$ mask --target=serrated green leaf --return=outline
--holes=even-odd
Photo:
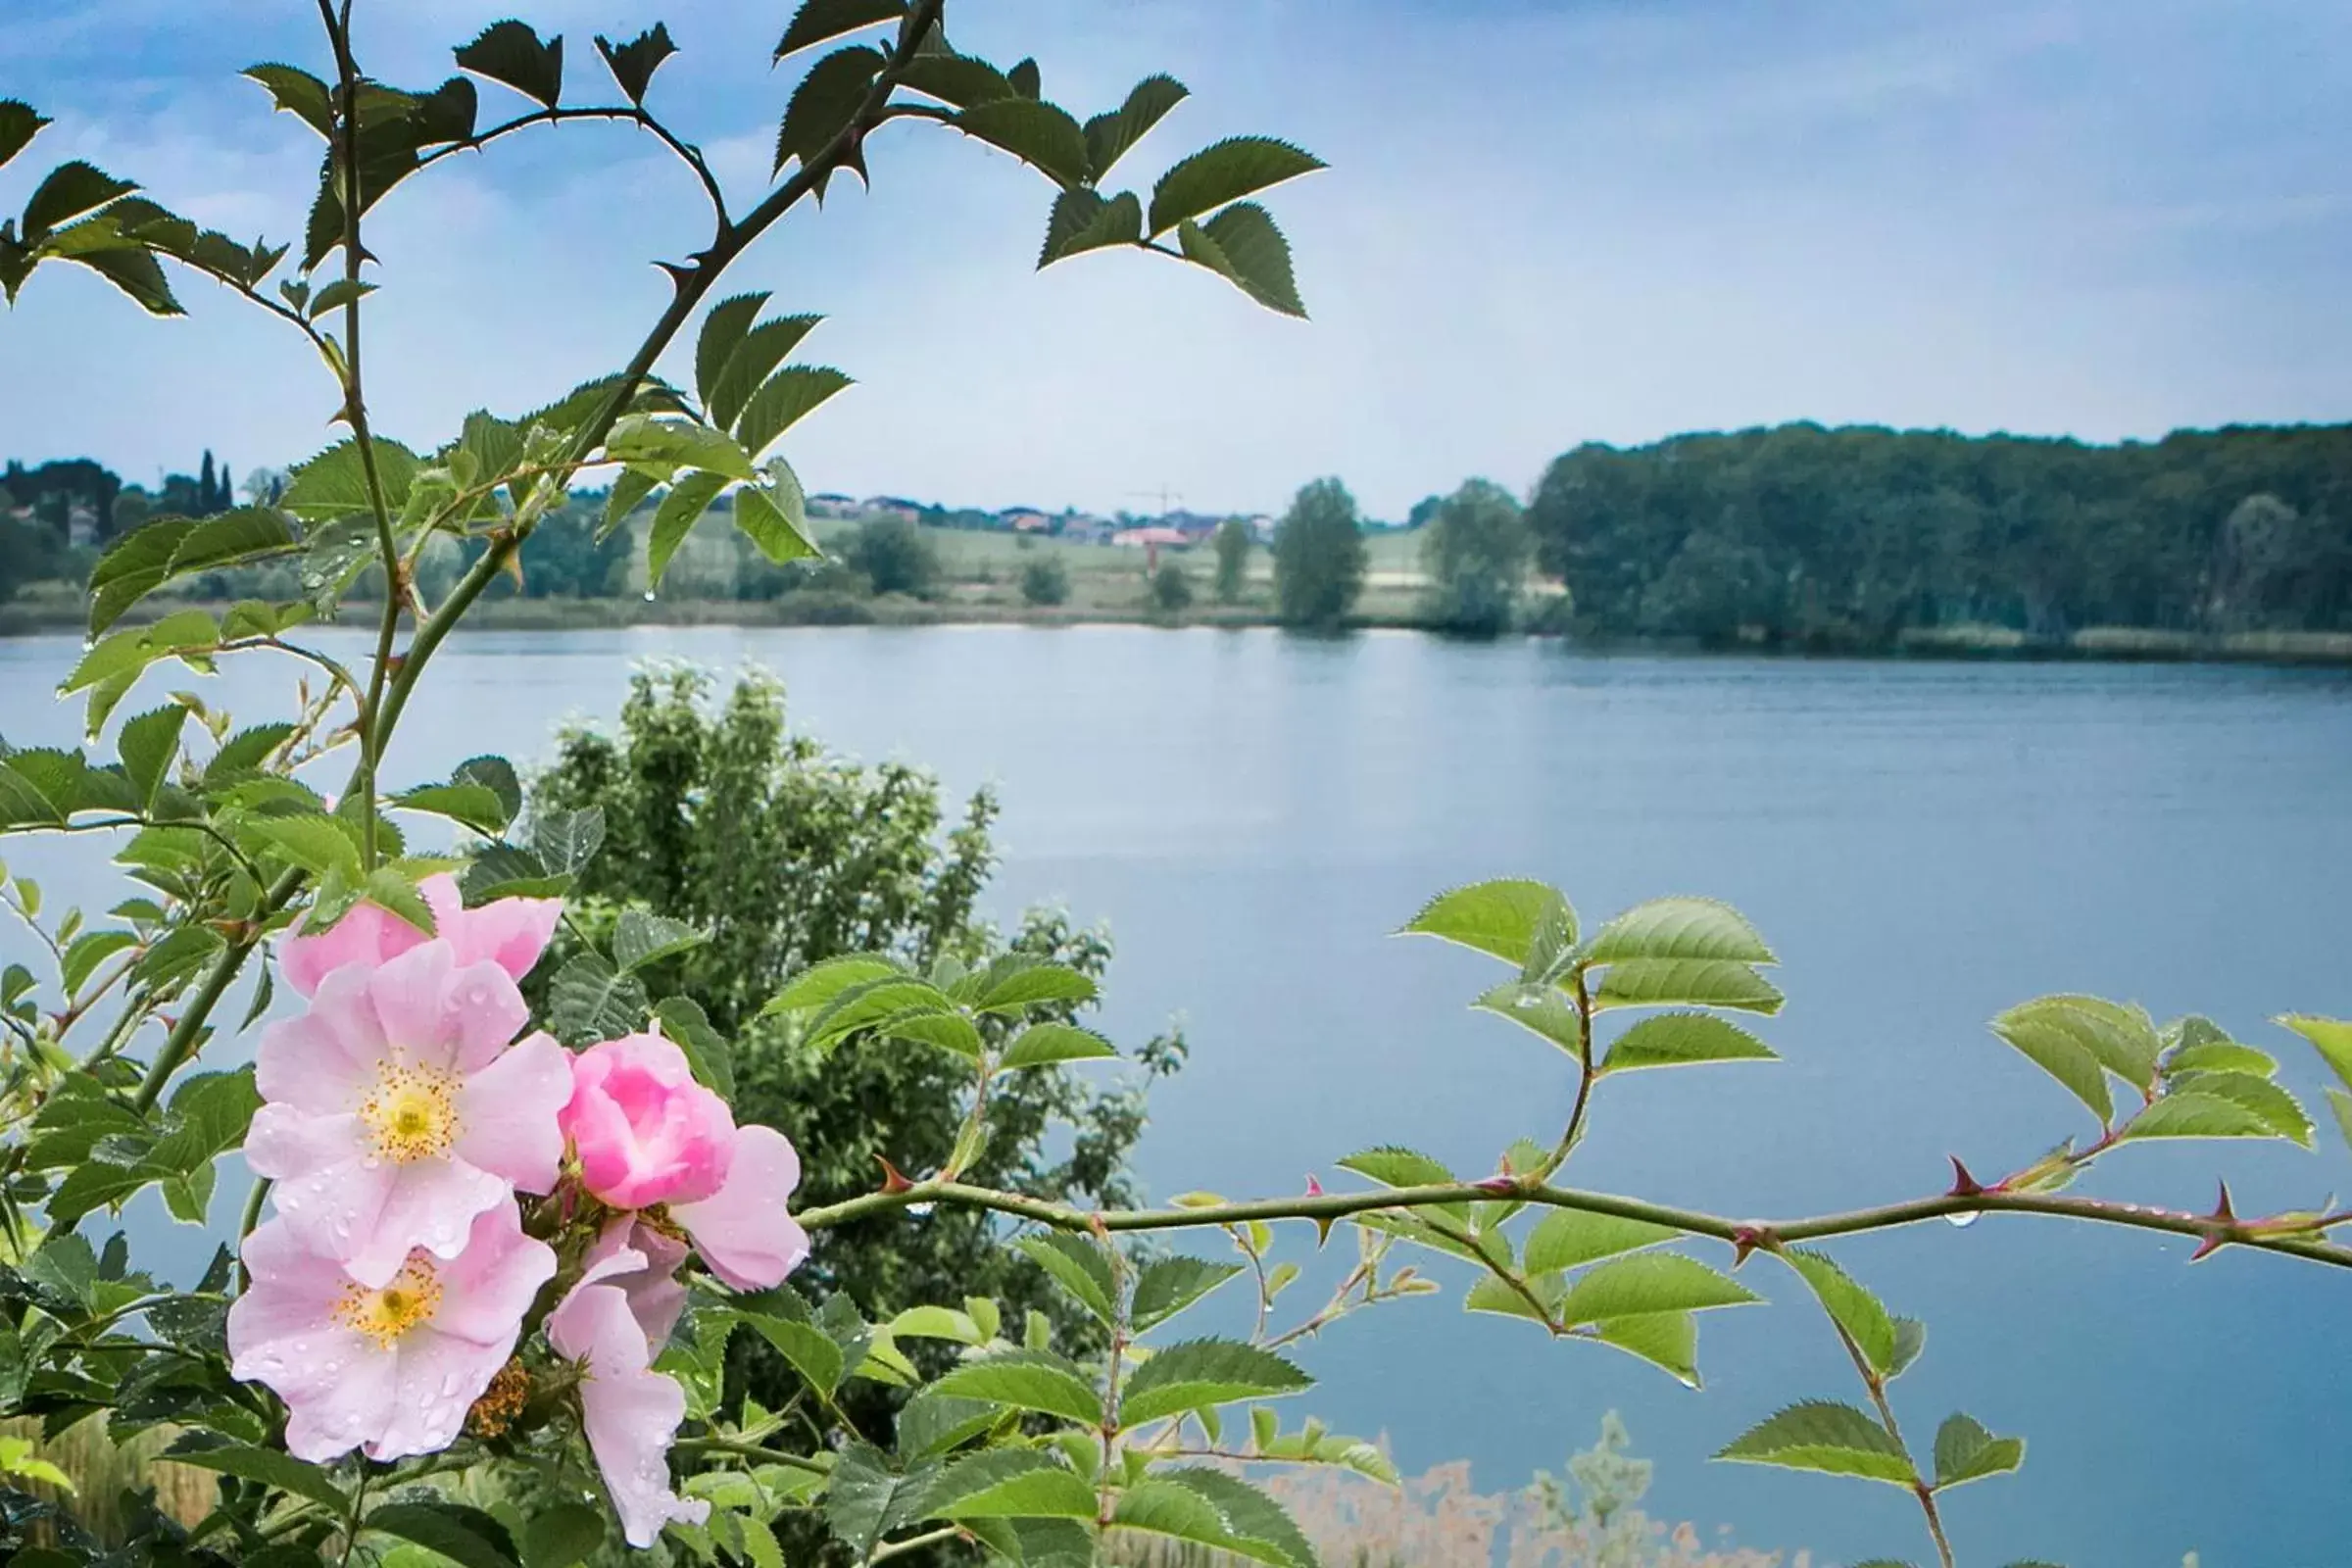
[[[1510,1316],[1539,1323],[1548,1328],[1553,1324],[1553,1311],[1564,1290],[1558,1277],[1536,1277],[1525,1281],[1529,1289],[1524,1293],[1506,1281],[1492,1274],[1476,1280],[1465,1293],[1462,1305],[1465,1311]]]
[[[1260,136],[1241,136],[1224,139],[1185,159],[1167,171],[1154,185],[1150,210],[1150,231],[1154,237],[1238,199],[1325,167],[1319,159],[1287,142]]]
[[[801,419],[852,383],[852,378],[834,368],[817,366],[789,366],[771,375],[749,400],[733,428],[745,451],[756,459],[762,457],[770,446]]]
[[[1099,990],[1092,979],[1072,968],[1019,955],[1008,955],[994,961],[970,980],[970,1003],[975,1012],[1012,1014],[1046,1004],[1076,1005],[1095,1001]]]
[[[803,0],[775,49],[773,59],[780,61],[802,50],[862,28],[903,18],[906,10],[906,0]]]
[[[424,786],[393,797],[389,804],[396,808],[437,814],[487,835],[496,835],[512,818],[498,795],[483,785],[465,783]]]
[[[1633,959],[1617,961],[1602,970],[1599,984],[1592,992],[1594,1008],[1681,1004],[1732,1008],[1768,1014],[1777,1013],[1785,1001],[1780,991],[1747,963],[1724,960],[1667,959]]]
[[[616,83],[633,103],[642,104],[654,72],[677,50],[663,23],[657,22],[652,28],[622,45],[615,46],[600,34],[595,42]]]
[[[1532,1032],[1576,1059],[1581,1059],[1584,1037],[1583,1019],[1568,999],[1557,987],[1547,983],[1531,984],[1513,980],[1490,989],[1473,1003],[1473,1007],[1500,1016]]]
[[[2122,1135],[2128,1140],[2163,1138],[2267,1138],[2278,1136],[2269,1119],[2231,1099],[2184,1088],[2168,1092],[2130,1120]]]
[[[1234,1341],[1199,1340],[1180,1343],[1157,1351],[1131,1374],[1121,1391],[1118,1415],[1123,1428],[1133,1428],[1173,1414],[1247,1399],[1262,1398],[1301,1391],[1314,1381],[1293,1364],[1273,1352]]]
[[[1142,1333],[1179,1313],[1244,1270],[1243,1264],[1214,1262],[1181,1255],[1150,1261],[1139,1273],[1130,1307],[1130,1321],[1133,1332]]]
[[[1672,1012],[1641,1019],[1616,1039],[1598,1067],[1602,1073],[1725,1061],[1779,1059],[1776,1053],[1750,1033],[1723,1019],[1703,1013]]]
[[[2262,1076],[2248,1072],[2220,1070],[2184,1072],[2172,1077],[2165,1098],[2184,1092],[2230,1100],[2263,1120],[2272,1134],[2310,1149],[2314,1124],[2291,1093]]]
[[[1011,1408],[1036,1411],[1092,1426],[1102,1421],[1102,1396],[1090,1378],[1073,1362],[1054,1352],[1022,1349],[1004,1351],[961,1363],[930,1385],[942,1396],[977,1399]]]
[[[1058,193],[1050,215],[1048,230],[1036,264],[1040,270],[1056,262],[1089,251],[1115,246],[1139,244],[1142,239],[1142,206],[1133,192],[1122,192],[1108,200],[1087,187],[1070,187]]]
[[[2301,1036],[2315,1048],[2347,1090],[2352,1090],[2352,1022],[2309,1015],[2291,1014],[2278,1018],[2278,1023]]]
[[[1014,1249],[1035,1262],[1093,1314],[1107,1325],[1115,1320],[1114,1302],[1117,1292],[1109,1262],[1099,1248],[1085,1240],[1058,1232],[1049,1232],[1021,1239]]]
[[[114,543],[92,567],[89,581],[91,633],[102,632],[134,604],[166,584],[191,574],[235,565],[292,550],[298,542],[284,517],[272,510],[243,507],[199,520],[173,516],[158,517]]]
[[[1695,1390],[1702,1385],[1696,1362],[1697,1324],[1691,1312],[1667,1312],[1612,1318],[1599,1322],[1591,1330],[1595,1340],[1656,1365],[1685,1386]]]
[[[622,972],[630,973],[709,942],[710,933],[677,920],[632,907],[623,910],[617,920],[612,943],[613,956]]]
[[[1065,110],[1017,93],[1012,96],[980,103],[958,112],[955,122],[964,133],[1003,149],[1032,166],[1066,189],[1083,185],[1089,177],[1090,155],[1084,130]]]
[[[1289,243],[1268,212],[1253,202],[1237,202],[1203,223],[1187,220],[1178,225],[1179,248],[1186,259],[1227,278],[1262,306],[1288,316],[1303,318],[1306,314],[1297,288]]]
[[[841,48],[819,59],[803,77],[789,99],[775,145],[773,171],[778,173],[796,158],[806,167],[816,164],[853,122],[885,63],[881,51],[863,45]]]
[[[2169,1054],[2163,1061],[2163,1073],[2169,1078],[2180,1072],[2225,1071],[2248,1073],[2268,1079],[2276,1073],[2278,1062],[2266,1053],[2230,1041],[2216,1041],[2185,1046]]]
[[[365,462],[355,441],[345,440],[295,466],[276,506],[306,522],[371,514],[373,504]],[[396,512],[404,507],[423,461],[404,445],[378,437],[370,443],[378,478],[384,488],[388,507]]]
[[[1637,959],[1705,959],[1766,964],[1778,961],[1753,925],[1729,905],[1714,900],[1689,897],[1672,897],[1648,901],[1624,911],[1595,932],[1583,956],[1594,965]]]
[[[455,51],[456,63],[465,70],[512,87],[547,107],[554,107],[561,98],[563,74],[563,38],[542,40],[528,24],[510,19],[492,24],[468,44]]]
[[[770,318],[742,334],[710,379],[705,399],[711,423],[731,428],[755,392],[823,318],[815,314]]]
[[[52,122],[22,101],[13,99],[0,99],[0,167],[4,167],[32,140],[39,131]]]
[[[668,564],[693,527],[729,481],[722,474],[698,471],[685,474],[670,489],[658,510],[648,540],[649,580],[657,586]]]
[[[550,1505],[543,1502],[534,1505],[525,1523],[521,1544],[524,1568],[573,1568],[601,1548],[606,1537],[606,1523],[600,1510],[577,1503],[557,1503]],[[756,1568],[774,1568],[770,1565],[756,1564]]]
[[[2352,1093],[2329,1086],[2326,1092],[2341,1135],[2348,1147],[2352,1147]]]
[[[919,1461],[902,1474],[893,1470],[887,1457],[864,1443],[853,1443],[838,1454],[826,1492],[826,1524],[851,1548],[856,1560],[863,1561],[881,1536],[913,1520],[922,1497],[941,1468],[935,1461]]]
[[[1530,1274],[1552,1273],[1678,1239],[1684,1233],[1648,1222],[1577,1210],[1555,1209],[1547,1213],[1527,1236],[1523,1268]]]
[[[769,562],[779,564],[821,558],[822,552],[808,529],[806,495],[797,475],[780,457],[767,460],[765,484],[741,486],[733,496],[735,525]]]
[[[1995,1033],[2049,1072],[2085,1102],[2105,1125],[2113,1116],[2103,1073],[2111,1073],[2143,1092],[2153,1088],[2160,1044],[2152,1024],[2140,1010],[2085,996],[2061,995],[2038,998],[2006,1010],[1992,1022]]]
[[[1940,1425],[1935,1443],[1935,1487],[1938,1491],[2018,1469],[2023,1462],[2026,1445],[2022,1438],[1997,1438],[1967,1414],[1955,1413]]]
[[[748,455],[726,431],[694,420],[640,414],[625,416],[606,439],[605,456],[609,461],[629,465],[648,465],[704,469],[740,483],[755,480],[760,473]]]
[[[952,1462],[928,1487],[918,1506],[921,1517],[949,1519],[1063,1518],[1093,1520],[1099,1502],[1093,1487],[1055,1459],[1036,1450],[997,1448],[970,1454]]]
[[[591,953],[576,956],[557,972],[550,989],[550,1022],[559,1040],[575,1049],[627,1035],[643,1027],[650,1004],[644,986],[634,975],[618,971],[601,956]]]
[[[710,1023],[701,1005],[688,997],[669,997],[656,1003],[652,1010],[662,1034],[678,1045],[697,1080],[731,1102],[734,1095],[731,1046]]]
[[[1505,878],[1459,888],[1434,898],[1398,934],[1430,936],[1495,956],[1516,966],[1526,963],[1536,932],[1555,904],[1566,905],[1559,892],[1538,881]]]
[[[1807,1401],[1788,1407],[1750,1430],[1715,1455],[1717,1459],[1763,1464],[1880,1481],[1907,1488],[1913,1483],[1913,1470],[1908,1456],[1875,1420],[1852,1406],[1830,1401]]]
[[[1049,1021],[1031,1025],[1010,1044],[1001,1061],[1001,1067],[1009,1070],[1051,1065],[1072,1061],[1116,1057],[1116,1048],[1096,1032],[1072,1025]]]
[[[1627,1316],[1705,1309],[1754,1303],[1762,1298],[1718,1271],[1679,1253],[1648,1253],[1623,1257],[1596,1265],[1574,1280],[1560,1306],[1560,1321],[1572,1325]]]
[[[20,230],[25,243],[31,243],[51,230],[137,189],[135,184],[108,174],[84,161],[71,161],[55,169],[38,184],[24,212]]]
[[[360,879],[360,851],[352,832],[334,817],[324,814],[256,817],[247,819],[238,827],[239,840],[270,849],[290,862],[314,874],[322,876],[337,869],[355,883]]]
[[[1097,181],[1103,179],[1119,159],[1189,94],[1181,83],[1164,74],[1154,74],[1136,84],[1118,111],[1091,118],[1085,127],[1091,172]]]
[[[1884,1377],[1897,1373],[1898,1341],[1895,1321],[1873,1294],[1850,1277],[1832,1257],[1812,1250],[1790,1249],[1780,1254],[1809,1287],[1833,1320],[1855,1345],[1872,1370]]]
[[[858,955],[824,960],[802,971],[762,1007],[763,1016],[827,1006],[847,991],[880,980],[906,977],[906,970],[896,961],[885,957]]]
[[[1892,1320],[1894,1335],[1894,1349],[1887,1372],[1889,1378],[1898,1376],[1912,1365],[1924,1349],[1927,1334],[1926,1325],[1921,1320],[1897,1315]]]
[[[188,709],[175,703],[127,720],[119,734],[117,746],[134,799],[140,811],[150,810],[173,761],[178,756],[178,741],[188,715]]]

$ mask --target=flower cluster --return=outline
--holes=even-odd
[[[436,1451],[456,1442],[469,1412],[527,1341],[533,1300],[561,1276],[562,1294],[539,1327],[554,1357],[573,1365],[581,1424],[631,1544],[648,1546],[669,1519],[701,1521],[708,1506],[673,1494],[665,1455],[685,1411],[684,1391],[653,1365],[686,1304],[680,1274],[691,1252],[723,1285],[751,1291],[778,1285],[808,1254],[808,1238],[786,1209],[800,1170],[791,1143],[769,1127],[737,1127],[725,1102],[697,1082],[679,1047],[654,1033],[607,1041],[574,1055],[529,1023],[518,983],[543,953],[562,909],[557,900],[506,899],[468,910],[446,875],[421,885],[436,927],[429,936],[372,905],[359,905],[327,933],[286,941],[279,968],[309,1008],[265,1030],[256,1069],[263,1100],[245,1150],[253,1170],[272,1182],[274,1212],[243,1244],[251,1284],[229,1312],[233,1373],[270,1387],[288,1406],[287,1449],[316,1463],[358,1448],[378,1461]],[[518,1194],[536,1200],[528,1227]]]

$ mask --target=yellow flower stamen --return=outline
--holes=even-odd
[[[431,1259],[421,1251],[413,1252],[399,1273],[382,1289],[370,1290],[356,1284],[348,1285],[333,1311],[337,1320],[372,1341],[379,1349],[389,1349],[406,1334],[432,1319],[442,1299],[442,1287]]]
[[[360,1115],[370,1133],[377,1154],[398,1164],[445,1156],[452,1151],[460,1127],[454,1102],[460,1082],[455,1073],[392,1062],[381,1068],[375,1087],[361,1104]]]

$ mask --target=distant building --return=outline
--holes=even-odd
[[[1106,543],[1115,531],[1115,525],[1109,520],[1090,514],[1071,512],[1063,514],[1060,520],[1059,536],[1068,541],[1093,544]]]
[[[93,546],[98,542],[99,521],[96,510],[86,502],[76,500],[70,506],[68,514],[68,538],[70,545],[79,548]]]
[[[1054,530],[1055,520],[1051,514],[1032,507],[1014,507],[999,512],[996,515],[1000,526],[1017,533],[1032,534],[1045,534]]]
[[[845,518],[857,515],[859,509],[859,503],[856,498],[839,493],[827,492],[808,497],[808,507],[811,514],[819,517]]]
[[[1193,545],[1198,538],[1174,527],[1154,524],[1147,526],[1126,528],[1112,534],[1110,543],[1120,547],[1153,550],[1158,548],[1185,549]]]
[[[910,521],[919,521],[923,510],[920,504],[903,497],[885,496],[872,496],[858,504],[858,514],[866,516],[896,516]]]

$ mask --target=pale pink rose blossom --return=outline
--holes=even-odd
[[[672,1519],[699,1525],[709,1517],[708,1501],[682,1498],[671,1489],[666,1455],[687,1404],[676,1380],[651,1369],[653,1360],[674,1326],[686,1295],[673,1276],[686,1251],[681,1244],[630,1215],[611,1221],[588,1252],[581,1278],[548,1318],[546,1335],[557,1353],[582,1363],[586,1374],[579,1388],[586,1436],[630,1545],[647,1548]]]
[[[484,961],[497,962],[514,980],[520,981],[536,963],[552,936],[562,910],[561,899],[508,898],[466,910],[456,878],[442,873],[423,880],[418,887],[434,917],[436,929],[431,937],[371,902],[356,905],[327,933],[288,938],[278,949],[279,971],[299,996],[313,996],[323,977],[337,968],[356,963],[378,964],[436,938],[450,942],[461,967]]]
[[[449,940],[433,939],[377,964],[346,963],[325,973],[307,1012],[267,1028],[258,1050],[257,1084],[266,1102],[254,1118],[245,1151],[252,1170],[274,1181],[277,1211],[307,1248],[340,1261],[370,1289],[386,1286],[418,1247],[450,1259],[463,1248],[476,1216],[509,1200],[514,1189],[545,1194],[554,1187],[564,1142],[556,1118],[572,1092],[568,1058],[556,1041],[540,1033],[508,1047],[528,1014],[509,971],[492,959],[461,965]]]
[[[573,1093],[561,1121],[579,1162],[582,1184],[595,1199],[620,1210],[662,1208],[670,1219],[687,1231],[712,1273],[736,1290],[765,1289],[781,1282],[808,1254],[808,1237],[786,1208],[801,1174],[797,1154],[782,1134],[762,1126],[736,1127],[726,1102],[696,1081],[678,1045],[657,1034],[639,1034],[594,1046],[573,1058]]]
[[[233,1376],[269,1386],[288,1406],[285,1447],[298,1459],[323,1463],[358,1446],[380,1462],[440,1450],[457,1439],[470,1406],[511,1355],[530,1300],[557,1270],[553,1250],[521,1232],[516,1204],[510,1200],[476,1216],[464,1246],[447,1260],[416,1250],[386,1280],[373,1287],[353,1278],[332,1257],[311,1249],[281,1217],[260,1225],[243,1243],[242,1255],[252,1283],[228,1310],[227,1335]]]

